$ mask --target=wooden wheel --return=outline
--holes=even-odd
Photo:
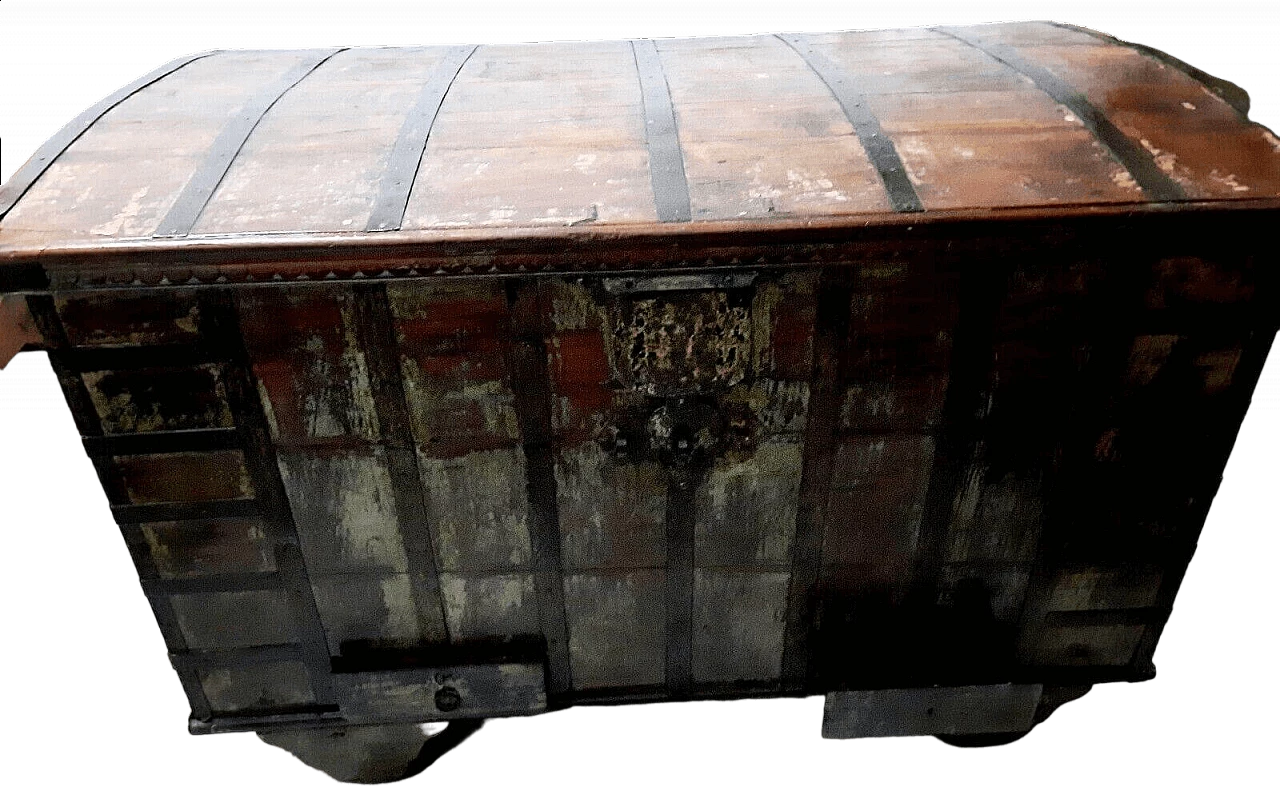
[[[405,779],[420,773],[480,728],[484,720],[455,720],[442,731],[429,736],[416,724],[379,725],[264,732],[257,734],[265,742],[288,751],[307,765],[343,782],[369,784],[387,783]]]

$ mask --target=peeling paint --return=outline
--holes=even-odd
[[[1247,192],[1251,190],[1250,187],[1239,182],[1234,174],[1223,175],[1216,169],[1212,169],[1209,174],[1210,180],[1224,185],[1234,192]]]
[[[695,564],[700,566],[789,565],[797,512],[802,454],[801,444],[769,442],[760,444],[751,458],[738,461],[722,461],[713,466],[698,490],[695,530]]]
[[[531,574],[523,573],[473,577],[450,574],[441,574],[441,586],[450,634],[455,641],[506,639],[513,636],[532,635],[539,632],[533,578]]]
[[[624,315],[620,316],[613,332],[613,354],[625,381],[636,389],[655,396],[691,394],[733,385],[746,377],[751,355],[749,309],[731,302],[726,294],[705,292],[681,298],[648,298],[635,300]]]
[[[473,452],[458,458],[438,459],[419,454],[424,487],[429,499],[428,510],[429,522],[437,548],[437,558],[443,571],[478,572],[525,566],[532,557],[527,522],[527,503],[524,455],[519,448]]]

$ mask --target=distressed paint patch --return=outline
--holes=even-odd
[[[829,510],[823,544],[823,561],[829,563],[904,565],[915,552],[933,463],[934,438],[921,436],[849,437],[838,442],[832,471]]]
[[[1001,561],[1026,562],[1034,557],[1041,530],[1043,511],[1043,493],[1039,476],[1011,472],[1000,475],[983,463],[979,454],[966,468],[953,504],[947,559],[958,562],[979,561]]]
[[[613,400],[605,336],[598,329],[560,332],[547,339],[547,348],[550,380],[553,391],[552,410],[552,426],[556,432],[582,436],[594,436],[604,429],[607,414]]]
[[[666,478],[661,468],[653,462],[633,463],[614,460],[596,443],[589,443],[575,449],[560,451],[555,464],[563,561],[566,566],[575,569],[660,567],[665,564]]]
[[[695,534],[695,566],[789,565],[791,548],[795,531],[803,447],[799,443],[767,442],[760,445],[749,459],[737,461],[721,461],[712,467],[697,492]]]
[[[882,382],[863,382],[847,386],[841,403],[840,426],[846,430],[874,429],[926,430],[937,426],[941,421],[941,414],[950,375],[942,373],[894,377]]]
[[[375,570],[393,573],[407,573],[407,559],[400,529],[384,450],[377,448],[365,453],[327,454],[281,451],[278,455],[278,463],[295,519],[304,556],[310,570],[320,575]]]
[[[1129,356],[1126,382],[1131,387],[1140,387],[1150,384],[1166,363],[1175,346],[1181,339],[1178,335],[1164,334],[1160,335],[1140,335],[1135,337]]]
[[[1040,631],[1028,658],[1031,665],[1052,666],[1124,666],[1129,664],[1146,629],[1144,625],[1083,625],[1062,627],[1047,627]]]
[[[607,316],[586,287],[580,283],[556,279],[551,279],[541,285],[542,292],[546,293],[550,303],[550,318],[552,326],[556,332],[587,330],[601,331],[605,329]]]
[[[488,281],[470,282],[443,281],[426,284],[391,285],[388,289],[401,356],[401,370],[415,442],[430,456],[444,458],[457,457],[476,450],[489,450],[516,443],[520,436],[506,357],[510,346],[510,314],[502,284]]]
[[[405,391],[408,398],[415,439],[426,448],[451,455],[477,444],[485,449],[519,440],[519,431],[513,396],[503,379],[489,379],[485,381],[469,381],[472,375],[486,376],[497,370],[464,358],[450,357],[431,360],[431,371],[455,375],[445,379],[430,374],[422,368],[423,362],[405,361],[402,365]]]
[[[1091,567],[1072,572],[1067,570],[1058,574],[1048,605],[1048,609],[1070,611],[1128,609],[1155,605],[1163,574],[1158,566],[1127,566],[1114,569]]]
[[[212,574],[273,571],[275,563],[266,534],[256,522],[248,520],[217,519],[179,522],[158,522],[139,525],[159,575],[165,578],[193,577]]]
[[[320,336],[309,337],[302,349],[302,354],[293,364],[302,366],[306,372],[296,380],[298,389],[302,391],[301,405],[306,437],[313,439],[337,438],[352,433],[359,434],[366,440],[375,440],[378,429],[366,358],[356,341],[349,310],[343,308],[343,340],[341,354],[335,361],[327,354],[328,346]]]
[[[527,523],[527,502],[524,453],[518,448],[475,452],[451,459],[431,458],[419,452],[418,458],[424,485],[429,498],[428,517],[441,570],[452,572],[483,572],[523,566],[531,560],[531,546]]]
[[[441,585],[449,631],[453,641],[498,639],[537,634],[539,630],[533,574],[521,573],[470,577],[451,574],[441,574]]]
[[[752,303],[752,367],[757,374],[788,380],[808,380],[812,371],[813,336],[816,311],[815,296],[818,274],[817,270],[788,273],[776,281],[763,282],[758,285]]]
[[[787,573],[737,572],[695,568],[694,579],[692,672],[696,682],[725,683],[774,680],[780,676],[789,577]]]
[[[292,644],[299,640],[290,607],[283,591],[271,590],[212,593],[175,594],[169,599],[189,648],[201,650],[226,650],[269,645]]]
[[[737,385],[724,395],[726,410],[734,405],[743,405],[753,413],[756,419],[755,436],[761,438],[790,435],[799,438],[806,428],[810,389],[809,384],[805,382],[760,378],[753,382]]]
[[[218,714],[263,713],[309,705],[315,702],[309,675],[304,665],[297,662],[271,662],[237,667],[222,667],[206,669],[200,672],[201,685],[213,712]]]
[[[210,428],[228,428],[235,425],[218,366],[200,365],[187,368],[157,368],[133,370],[85,372],[83,379],[106,434],[120,434]]]
[[[432,632],[424,633],[414,603],[410,576],[406,574],[343,574],[312,577],[312,585],[331,654],[337,656],[366,650],[411,648],[424,640],[437,641],[444,638],[443,620],[427,623]]]
[[[955,599],[962,585],[976,586],[990,605],[990,612],[996,621],[1011,624],[1017,623],[1020,617],[1032,568],[1030,563],[1011,567],[1003,563],[998,564],[946,566],[942,567],[940,581],[941,596],[944,601],[948,598]]]
[[[329,442],[377,442],[379,430],[366,358],[359,340],[354,299],[349,291],[330,288],[303,288],[286,292],[277,288],[255,290],[240,299],[242,328],[271,428],[277,442],[288,444],[309,444]]]
[[[575,689],[656,685],[664,683],[666,642],[663,571],[649,571],[612,574],[582,574],[567,576],[564,581],[571,672]]]
[[[625,386],[656,396],[682,395],[719,390],[736,384],[746,378],[751,362],[751,325],[749,308],[731,300],[728,294],[708,291],[696,293],[673,293],[654,298],[631,298],[619,302],[611,336],[613,368]]]
[[[222,450],[205,452],[182,452],[115,456],[111,462],[117,476],[131,503],[143,503],[245,499],[254,495],[242,452]]]
[[[55,293],[55,303],[69,343],[74,346],[149,345],[189,342],[199,339],[201,316],[196,292],[170,289],[163,293],[149,292],[128,292],[105,295],[95,292]]]
[[[1241,355],[1241,350],[1236,348],[1229,348],[1199,353],[1194,359],[1194,365],[1199,372],[1206,392],[1210,394],[1216,394],[1229,388]]]
[[[1163,259],[1152,265],[1152,282],[1147,295],[1147,306],[1153,309],[1173,309],[1204,305],[1225,305],[1246,302],[1253,298],[1255,284],[1244,265],[1211,261],[1200,257],[1188,256]]]

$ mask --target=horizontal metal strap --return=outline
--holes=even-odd
[[[118,434],[83,437],[82,442],[87,453],[91,456],[108,456],[211,451],[238,448],[243,445],[240,431],[234,428],[213,428],[140,433]]]
[[[191,502],[171,502],[112,506],[112,512],[117,524],[135,524],[168,521],[178,521],[212,519],[227,519],[259,517],[260,513],[257,501],[252,499]]]
[[[989,685],[846,691],[829,693],[826,697],[822,730],[822,738],[835,739],[892,736],[1025,732],[1032,727],[1043,689],[1040,684],[999,684]]]
[[[148,578],[141,581],[144,591],[150,595],[155,594],[163,595],[189,593],[214,593],[282,589],[283,585],[279,574],[272,572],[255,572],[251,573],[219,574],[177,578]]]
[[[514,662],[330,674],[340,704],[239,716],[215,716],[207,720],[191,719],[189,729],[195,734],[315,727],[336,724],[388,724],[398,722],[414,723],[534,714],[546,710],[546,670],[544,662]],[[301,651],[297,646],[273,646],[219,653],[197,652],[170,655],[176,668],[200,668],[240,663],[300,659]]]
[[[124,370],[141,368],[191,366],[202,364],[228,362],[225,353],[200,345],[183,344],[178,345],[130,346],[107,346],[72,348],[59,350],[58,355],[68,369],[79,372],[107,370]]]
[[[1075,627],[1145,625],[1161,622],[1167,615],[1167,610],[1151,607],[1140,608],[1101,610],[1062,610],[1050,611],[1046,616],[1045,625],[1049,627]]]
[[[332,727],[346,723],[339,713],[336,705],[317,705],[298,709],[285,713],[252,715],[215,716],[208,719],[190,718],[187,730],[193,735],[203,735],[252,731],[264,731],[294,729],[314,727]]]
[[[304,658],[301,645],[296,644],[268,645],[223,651],[198,650],[170,653],[169,658],[175,670],[198,669],[214,667],[244,666],[287,661],[302,661]]]
[[[335,674],[331,677],[343,716],[351,722],[421,722],[437,720],[480,718],[537,713],[546,709],[547,673],[545,662],[512,662]]]
[[[622,278],[606,278],[602,280],[603,288],[610,294],[619,295],[706,290],[720,290],[739,289],[750,287],[758,275],[754,272],[740,273],[716,272],[694,274],[678,274],[651,276],[630,276]]]

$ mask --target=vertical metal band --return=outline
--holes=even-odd
[[[856,88],[854,79],[850,74],[816,49],[804,36],[793,34],[780,34],[776,37],[791,47],[826,85],[838,102],[852,125],[868,158],[878,173],[894,212],[920,212],[924,209],[893,142],[882,130],[878,119],[871,110],[866,98]]]
[[[934,605],[946,551],[951,541],[951,527],[955,499],[960,490],[965,468],[971,463],[980,434],[995,361],[995,341],[997,315],[1011,267],[980,271],[961,270],[958,317],[954,335],[946,393],[942,407],[924,506],[921,516],[911,593],[926,608]]]
[[[182,57],[166,64],[126,85],[81,113],[42,145],[30,159],[16,171],[7,183],[0,187],[0,218],[4,217],[62,153],[108,112],[141,90],[157,82],[192,62],[209,56],[219,51],[208,51]]]
[[[826,530],[827,509],[842,397],[840,382],[847,350],[852,292],[847,285],[837,286],[825,281],[820,287],[816,303],[812,378],[803,446],[802,470],[798,496],[797,516],[788,594],[781,675],[782,690],[793,692],[804,690],[810,677],[814,627],[821,571],[823,538]]]
[[[540,625],[547,647],[547,692],[550,703],[569,693],[572,687],[567,628],[557,482],[555,477],[551,412],[552,393],[536,285],[517,281],[507,282],[507,294],[512,316],[512,342],[509,353],[512,390],[525,461],[528,519],[535,587]]]
[[[666,577],[665,600],[666,622],[666,686],[671,698],[678,699],[689,696],[692,686],[694,552],[697,473],[686,468],[670,467],[667,491],[665,538],[666,554]]]
[[[411,191],[437,115],[449,90],[461,69],[477,48],[473,46],[455,46],[443,55],[432,70],[415,104],[404,121],[381,180],[375,204],[365,228],[367,232],[400,230]]]
[[[367,362],[371,390],[382,443],[385,445],[397,520],[402,531],[414,604],[421,623],[441,621],[448,644],[448,622],[441,597],[438,571],[427,514],[427,501],[417,459],[399,357],[400,349],[396,342],[390,304],[384,283],[353,284],[352,293],[355,301],[357,337]]]
[[[991,58],[1031,80],[1040,90],[1071,111],[1121,166],[1125,168],[1150,199],[1156,201],[1174,201],[1184,199],[1186,195],[1181,186],[1158,167],[1152,155],[1125,135],[1096,107],[1083,94],[1048,70],[1024,57],[1015,47],[1002,43],[985,41],[964,29],[943,27],[934,29],[984,53]]]
[[[288,91],[328,59],[346,48],[300,51],[300,61],[247,101],[236,116],[222,129],[204,160],[184,187],[181,193],[156,230],[154,237],[184,237],[188,235],[252,132],[273,105]]]
[[[201,297],[202,328],[206,337],[227,350],[223,379],[227,396],[244,448],[245,461],[254,488],[263,526],[273,546],[279,579],[287,594],[297,627],[304,661],[310,675],[316,702],[321,705],[335,704],[330,675],[332,668],[327,640],[299,543],[296,526],[276,457],[275,447],[269,437],[267,419],[250,366],[251,362],[243,341],[236,304],[231,290],[215,290]]]
[[[687,179],[669,88],[655,43],[651,40],[633,40],[631,44],[638,72],[644,106],[646,139],[649,153],[651,181],[658,217],[661,222],[686,222],[691,220],[691,209]]]

